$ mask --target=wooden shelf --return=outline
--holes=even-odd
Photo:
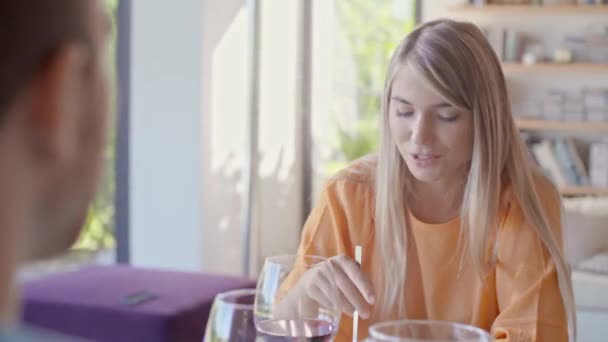
[[[517,128],[528,130],[547,131],[576,131],[590,133],[603,133],[608,134],[608,122],[590,122],[582,121],[578,122],[541,120],[525,119],[516,119]]]
[[[562,195],[579,196],[583,195],[596,196],[608,196],[608,188],[587,187],[577,186],[570,187],[564,187],[560,188],[560,192]]]
[[[562,64],[558,63],[539,63],[528,65],[520,63],[503,63],[503,72],[524,72],[532,70],[533,71],[572,72],[608,72],[608,64],[598,63],[566,63]]]
[[[455,13],[484,13],[507,14],[564,14],[568,15],[573,14],[604,14],[608,13],[608,5],[492,5],[491,4],[478,6],[472,5],[465,5],[455,6],[450,9],[450,12]]]

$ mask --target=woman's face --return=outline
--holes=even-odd
[[[417,181],[424,183],[434,183],[447,184],[462,178],[463,173],[467,171],[471,160],[473,145],[473,118],[471,112],[463,108],[458,108],[451,104],[441,95],[423,78],[419,76],[408,66],[403,66],[398,72],[392,86],[389,110],[389,121],[392,138],[411,173]]]

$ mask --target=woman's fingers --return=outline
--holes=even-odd
[[[375,304],[375,295],[373,287],[371,283],[365,274],[361,270],[360,266],[353,260],[347,257],[340,257],[340,264],[342,269],[351,280],[356,287],[360,294],[365,297],[367,303],[371,304]]]
[[[355,309],[354,307],[344,294],[340,291],[338,291],[337,297],[338,303],[338,307],[340,311],[352,317],[354,314]]]
[[[370,291],[365,287],[368,283],[364,276],[360,270],[353,261],[345,257],[338,257],[330,261],[332,266],[329,270],[333,276],[335,283],[335,285],[339,293],[338,299],[344,299],[348,301],[349,305],[342,304],[342,306],[348,309],[352,308],[357,311],[358,311],[362,318],[368,318],[371,310],[371,303],[366,300],[358,288],[361,287],[365,289],[365,291]],[[344,269],[350,267],[352,263],[356,268],[356,270],[350,270],[350,274]],[[354,281],[362,282],[358,287]],[[352,312],[346,312],[348,313],[352,315]]]
[[[308,292],[308,296],[320,305],[324,307],[333,307],[333,298],[327,295],[323,285],[324,284],[311,284]]]
[[[369,281],[356,262],[350,258],[345,256],[338,256],[331,259],[321,267],[311,269],[306,281],[306,286],[309,297],[319,304],[328,308],[332,308],[336,304],[338,310],[350,316],[354,315],[354,311],[358,311],[362,318],[368,318],[371,312],[371,306],[375,301],[374,291],[370,281]]]

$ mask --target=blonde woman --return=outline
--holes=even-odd
[[[393,55],[386,78],[381,117],[381,145],[377,156],[363,158],[338,174],[328,183],[304,228],[299,253],[330,257],[339,289],[338,299],[343,315],[336,341],[350,341],[352,328],[351,316],[356,309],[362,317],[359,330],[364,336],[370,324],[389,319],[429,319],[461,322],[487,329],[499,341],[572,341],[575,329],[572,289],[567,266],[563,259],[560,196],[551,183],[531,165],[513,120],[501,65],[481,32],[472,24],[439,19],[419,26],[400,43]],[[302,276],[287,295],[285,303],[303,296],[319,301],[327,300],[323,271],[312,270]],[[353,261],[355,245],[362,245],[364,257],[361,269]]]

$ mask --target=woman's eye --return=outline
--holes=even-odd
[[[457,120],[459,116],[458,115],[450,114],[440,114],[439,117],[442,121],[451,122],[455,121]]]
[[[415,113],[412,111],[397,111],[397,116],[402,117],[409,117],[413,115]]]

